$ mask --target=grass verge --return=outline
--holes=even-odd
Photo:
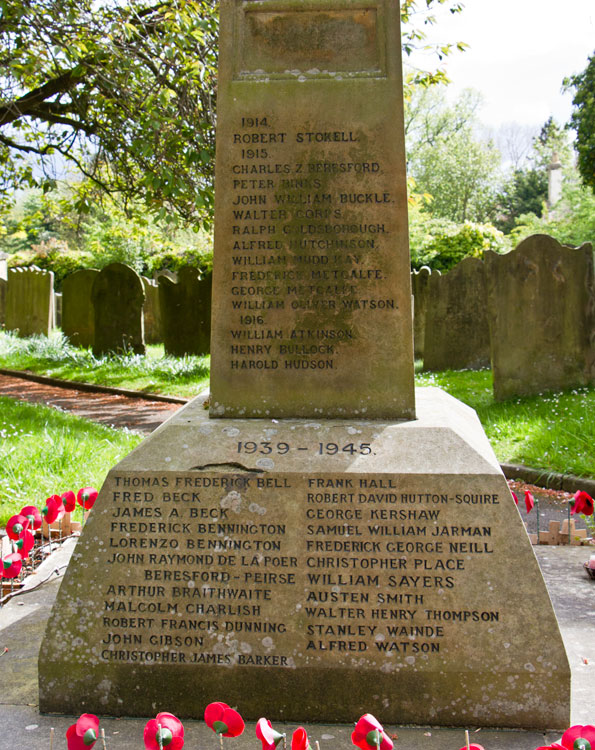
[[[124,354],[95,357],[90,350],[71,346],[60,331],[54,331],[49,337],[39,336],[20,338],[9,332],[0,332],[0,367],[19,370],[28,370],[37,374],[62,379],[129,389],[150,393],[157,393],[192,398],[208,384],[210,358],[193,356],[179,357],[164,356],[163,345],[147,347],[147,355]]]
[[[450,371],[416,374],[416,385],[434,385],[440,387],[476,410],[500,462],[520,463],[549,472],[568,473],[595,478],[595,419],[595,387],[574,389],[559,393],[547,393],[533,397],[512,399],[504,402],[494,402],[491,371]],[[149,347],[146,356],[128,355],[94,358],[90,351],[72,347],[59,331],[48,337],[37,336],[22,340],[12,334],[0,332],[0,367],[29,370],[54,377],[187,397],[191,397],[208,384],[209,357],[164,357],[162,347]]]
[[[492,390],[492,373],[488,370],[476,371],[447,371],[436,373],[417,373],[416,380],[418,385],[433,385],[438,386],[476,410],[498,459],[502,463],[519,463],[548,472],[567,473],[590,478],[595,478],[595,422],[592,417],[595,412],[595,387],[577,388],[562,392],[540,394],[532,397],[516,398],[501,402],[494,402]]]
[[[101,487],[109,469],[128,453],[142,440],[142,436],[123,430],[117,430],[47,407],[19,402],[9,398],[0,397],[0,528],[4,527],[9,517],[20,510],[24,505],[33,504],[41,508],[48,496],[71,489],[75,491],[84,486]]]

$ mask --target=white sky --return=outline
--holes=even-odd
[[[438,11],[439,22],[429,29],[429,39],[443,42],[465,41],[470,47],[464,52],[454,52],[446,59],[445,68],[452,83],[449,87],[449,96],[455,96],[464,88],[473,88],[483,93],[484,105],[479,114],[485,126],[496,127],[502,123],[517,122],[524,125],[541,126],[551,114],[561,125],[568,120],[571,112],[571,94],[561,94],[562,79],[585,69],[589,56],[595,52],[595,0],[464,0],[465,8],[460,14]]]

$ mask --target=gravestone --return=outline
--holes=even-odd
[[[49,335],[54,323],[53,290],[54,274],[33,266],[12,268],[8,270],[8,280],[6,292],[5,323],[7,330],[16,330],[22,338],[36,334]]]
[[[431,275],[440,275],[440,271],[436,270],[432,271],[428,266],[422,266],[419,270],[414,269],[411,274],[412,294],[413,298],[414,318],[414,354],[416,358],[423,358],[424,350],[425,327],[428,302],[428,297],[429,283]]]
[[[176,281],[164,275],[159,276],[159,297],[161,310],[164,347],[166,354],[176,356],[209,354],[210,348],[212,281],[212,273],[201,273],[196,267],[184,266],[178,272]]]
[[[486,300],[486,286],[483,260],[469,257],[464,259],[445,275],[434,274],[429,278],[425,336],[424,341],[424,370],[471,369],[481,369],[490,365],[490,339]]]
[[[62,330],[74,346],[89,347],[94,346],[95,314],[91,297],[93,284],[100,272],[96,269],[81,269],[65,277],[63,281],[62,302]]]
[[[97,357],[110,352],[131,352],[145,354],[145,349],[142,312],[144,299],[143,285],[139,276],[132,268],[120,263],[112,263],[101,270],[92,283],[91,298],[94,310],[94,333],[93,352]]]
[[[473,411],[435,388],[417,391],[417,419],[403,419],[415,406],[403,359],[412,364],[412,329],[406,235],[398,5],[388,0],[362,4],[273,2],[247,3],[224,0],[221,10],[217,191],[215,278],[212,395],[191,401],[110,472],[65,575],[39,655],[41,711],[88,710],[111,714],[152,714],[165,695],[178,715],[201,717],[206,704],[223,696],[250,719],[347,722],[369,710],[390,723],[563,727],[569,720],[569,668],[555,617],[529,541],[497,461]],[[228,205],[244,195],[254,195],[266,217],[236,219]],[[329,277],[311,275],[323,261],[312,261],[310,272],[294,235],[313,240],[309,256],[328,259]],[[331,213],[303,224],[301,217],[324,187]],[[269,400],[248,366],[240,379],[229,362],[269,362],[258,370],[272,392]],[[359,191],[347,165],[361,164],[364,141],[378,170],[360,174]],[[306,180],[289,203],[274,198],[304,171]],[[388,196],[349,207],[341,199],[343,178],[346,194]],[[236,165],[238,180],[265,181],[246,188],[230,183],[226,170]],[[291,152],[300,132],[314,134],[306,150]],[[301,330],[304,350],[280,351]],[[334,330],[333,351],[310,351]],[[354,300],[394,301],[394,306],[341,304]],[[288,366],[284,362],[326,362],[334,366]],[[376,106],[390,123],[390,134],[376,120]],[[242,237],[257,244],[229,254]],[[240,153],[244,135],[250,140],[251,157]],[[375,242],[364,248],[353,247],[350,239]],[[363,228],[343,237],[342,225]],[[233,312],[255,318],[251,327]],[[387,362],[381,343],[398,362]],[[261,338],[225,333],[251,331]]]
[[[6,300],[7,282],[8,270],[7,261],[8,257],[6,253],[0,252],[0,325],[3,325],[5,321],[5,310]]]
[[[54,316],[53,327],[61,328],[62,324],[62,307],[63,297],[62,293],[55,292],[53,296],[53,308]]]
[[[578,248],[561,245],[557,240],[545,235],[534,235],[521,242],[515,250],[505,256],[488,252],[485,257],[495,398],[502,400],[519,395],[527,395],[585,385],[595,380],[595,298],[593,249],[589,242]]]
[[[159,295],[158,282],[141,276],[145,297],[143,309],[144,336],[146,344],[154,344],[162,341],[161,327],[162,329]]]

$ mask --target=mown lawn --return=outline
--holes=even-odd
[[[32,504],[42,508],[47,497],[86,486],[100,488],[110,468],[141,442],[142,436],[123,430],[117,430],[44,406],[22,403],[6,397],[0,397],[0,528],[4,526],[9,517],[26,505]]]

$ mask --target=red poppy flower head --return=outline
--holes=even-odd
[[[98,738],[99,720],[94,714],[82,714],[74,725],[71,725],[66,732],[68,750],[87,750],[93,747]]]
[[[306,730],[302,727],[297,728],[292,735],[291,750],[311,750]]]
[[[92,487],[86,487],[79,489],[77,495],[77,500],[79,504],[86,510],[92,508],[96,500],[98,495],[98,491]]]
[[[242,718],[238,712],[231,708],[226,703],[220,702],[213,702],[206,707],[204,716],[206,724],[216,733],[226,737],[236,737],[242,734],[245,726]]]
[[[60,495],[53,495],[46,499],[46,504],[41,512],[44,517],[46,522],[48,525],[57,520],[61,520],[65,514],[65,510]]]
[[[465,745],[461,750],[484,750],[483,746],[480,745],[475,743],[472,743],[468,745],[470,746]]]
[[[589,725],[574,725],[565,731],[561,738],[560,743],[565,750],[595,750],[595,726]]]
[[[76,506],[76,496],[72,489],[60,495],[66,512],[69,513],[73,512]]]
[[[517,505],[518,507],[519,501],[518,497],[514,491],[511,491],[511,494],[514,500],[516,505]]]
[[[574,496],[571,514],[575,514],[576,513],[586,515],[592,515],[594,510],[594,502],[592,497],[587,493],[583,491],[577,491]]]
[[[20,514],[26,517],[29,521],[30,528],[36,530],[40,528],[42,524],[42,516],[40,510],[36,506],[31,505],[25,507],[21,509]]]
[[[374,716],[370,714],[364,714],[358,721],[352,734],[352,743],[362,750],[390,750],[393,746],[393,742],[386,734],[382,726]]]
[[[171,713],[164,712],[160,712],[155,719],[150,720],[145,726],[143,738],[146,750],[160,750],[163,748],[169,750],[181,750],[184,744],[184,728],[182,722]]]
[[[525,504],[527,513],[529,513],[533,508],[535,503],[534,498],[531,492],[527,490],[525,492]]]
[[[29,530],[25,530],[23,536],[13,543],[13,550],[20,555],[21,559],[26,559],[29,555],[29,553],[34,546],[35,541],[33,534]]]
[[[21,571],[22,567],[22,557],[17,553],[12,553],[2,558],[0,566],[0,577],[3,577],[7,579],[12,579],[17,577]]]
[[[9,518],[6,527],[6,533],[11,540],[17,540],[22,537],[24,533],[28,528],[30,524],[27,517],[21,514],[16,514]]]
[[[261,717],[256,724],[256,736],[261,741],[263,750],[275,750],[276,746],[285,735],[280,733],[273,729],[270,720]]]

